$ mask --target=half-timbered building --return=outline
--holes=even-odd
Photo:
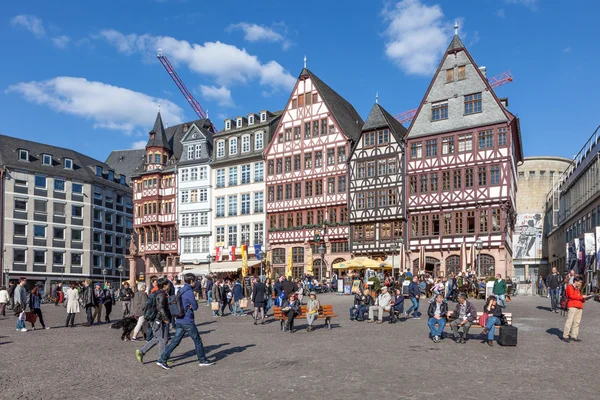
[[[363,121],[353,106],[305,67],[301,72],[283,113],[282,117],[270,143],[265,152],[267,167],[267,203],[268,239],[275,274],[283,275],[287,264],[291,261],[293,276],[300,276],[304,273],[306,264],[312,262],[314,275],[324,277],[331,274],[331,263],[349,259],[348,241],[349,237],[347,202],[348,181],[347,168],[347,157],[354,141],[359,138]],[[325,265],[321,270],[321,261],[316,249],[322,243],[326,246]]]
[[[405,127],[378,104],[375,103],[362,129],[362,135],[355,144],[349,158],[349,218],[351,229],[350,251],[355,255],[372,256],[384,256],[394,250],[392,244],[398,244],[403,237],[405,216],[403,175],[404,171],[404,137],[407,131]]]
[[[514,224],[517,163],[522,162],[522,150],[518,118],[507,110],[507,101],[499,100],[486,78],[485,67],[479,68],[458,36],[455,34],[427,90],[408,132],[407,149],[407,200],[410,246],[413,255],[424,247],[425,257],[420,266],[415,256],[413,266],[441,273],[455,272],[465,268],[459,257],[462,242],[473,251],[477,242],[481,244],[479,262],[482,275],[512,274],[512,247],[511,240]],[[466,268],[477,270],[476,261]]]

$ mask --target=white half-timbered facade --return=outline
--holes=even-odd
[[[405,218],[404,195],[404,140],[407,130],[383,108],[375,103],[363,127],[360,139],[356,143],[349,158],[349,218],[351,229],[350,251],[355,255],[384,256],[390,252],[393,243],[398,244],[403,235]]]
[[[276,273],[283,275],[290,251],[292,252],[293,276],[301,276],[305,271],[305,265],[313,257],[313,271],[316,277],[321,275],[321,261],[315,249],[323,242],[327,249],[325,259],[326,265],[322,272],[323,277],[331,272],[331,264],[337,260],[347,260],[350,256],[348,246],[349,233],[347,203],[348,180],[347,169],[347,158],[353,143],[359,137],[363,121],[350,104],[305,67],[299,77],[283,113],[282,117],[270,143],[265,152],[267,167],[267,208],[268,240],[272,256],[272,263]]]
[[[408,133],[407,148],[407,200],[410,247],[414,255],[424,246],[426,256],[425,269],[440,273],[461,271],[460,248],[464,241],[468,249],[480,239],[482,243],[480,263],[482,275],[510,274],[512,269],[511,237],[514,225],[517,163],[523,159],[518,119],[506,109],[507,101],[500,101],[486,79],[485,68],[478,67],[460,39],[455,34],[423,99]],[[419,261],[414,258],[413,267],[418,267]],[[477,270],[477,265],[469,265],[468,269]]]

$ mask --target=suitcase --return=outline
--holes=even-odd
[[[517,338],[518,330],[516,327],[509,325],[500,326],[498,344],[505,346],[517,346]]]

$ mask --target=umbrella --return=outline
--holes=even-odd
[[[424,271],[425,269],[425,264],[426,260],[425,255],[425,250],[424,246],[422,246],[420,247],[419,256],[419,267],[420,271]]]
[[[306,274],[310,276],[314,276],[313,265],[313,259],[312,248],[310,248],[309,251],[307,259],[307,263]]]
[[[242,260],[242,277],[246,277],[247,276],[249,271],[248,268],[248,257],[247,248],[246,244],[241,246]]]
[[[477,270],[476,269],[476,250],[475,245],[473,242],[470,247],[470,251],[469,258],[470,267],[471,271]]]
[[[350,268],[355,269],[365,269],[367,268],[376,269],[380,268],[389,269],[393,268],[391,264],[375,260],[365,257],[357,257],[348,261],[344,261],[339,263],[333,264],[332,269],[348,269]]]
[[[286,278],[292,276],[292,268],[293,264],[292,253],[292,249],[291,246],[288,250],[288,255],[285,273],[285,276]]]
[[[467,256],[466,243],[463,237],[463,241],[461,245],[460,252],[461,270],[462,272],[466,272],[467,268]]]

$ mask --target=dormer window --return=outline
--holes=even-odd
[[[112,171],[108,171],[108,180],[112,182],[113,180],[114,182],[114,172]]]
[[[96,166],[96,176],[102,177],[103,173],[103,168],[100,166]]]
[[[187,147],[187,158],[188,160],[192,160],[194,155],[194,146],[190,145],[188,146]]]
[[[231,122],[232,121],[228,120],[226,121],[225,122],[225,129],[227,130],[231,129]]]
[[[20,149],[18,152],[19,161],[29,161],[29,151],[27,150]]]
[[[229,140],[229,155],[235,155],[238,153],[237,146],[237,138],[232,138],[230,139]]]
[[[250,151],[250,135],[246,135],[242,137],[242,153],[246,153]]]
[[[225,142],[222,140],[217,142],[217,158],[224,157],[225,153]]]
[[[121,185],[125,185],[126,184],[125,180],[125,176],[124,175],[120,175],[120,177],[119,181]],[[122,197],[121,199],[121,203],[119,203],[119,197],[117,194],[117,202],[118,204],[122,204]]]
[[[42,157],[42,164],[44,165],[51,166],[52,164],[52,156],[48,154],[43,154]]]
[[[254,116],[252,115],[248,117],[248,123],[249,125],[253,125],[254,123]]]
[[[196,159],[200,159],[201,157],[201,146],[202,145],[199,144],[195,145],[195,157]]]
[[[73,169],[73,160],[68,158],[65,158],[64,161],[64,168],[67,169]]]
[[[155,162],[156,164],[160,164],[161,162],[161,155],[157,153],[155,155]]]
[[[266,120],[266,112],[261,112],[260,116],[260,120],[261,122],[265,122]]]
[[[236,127],[238,128],[242,127],[242,119],[240,118],[238,118],[236,122]]]

